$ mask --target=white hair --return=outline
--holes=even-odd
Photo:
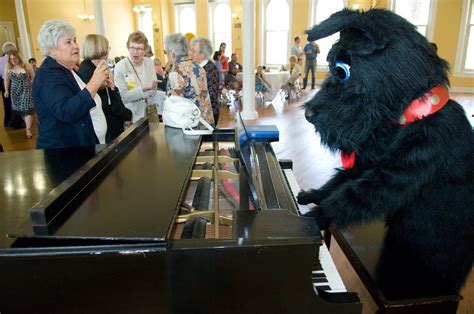
[[[170,33],[172,34],[168,34],[165,38],[165,49],[167,52],[171,52],[175,55],[176,59],[180,59],[180,58],[188,55],[188,46],[186,38],[180,33]]]
[[[199,45],[200,53],[204,54],[206,59],[209,59],[211,56],[213,52],[212,46],[210,40],[203,37],[195,37],[197,38],[193,38],[191,42],[191,46],[196,45],[194,44],[199,43]]]
[[[68,22],[60,20],[49,20],[42,26],[39,32],[38,36],[38,40],[39,46],[44,56],[49,56],[49,49],[58,49],[58,43],[60,38],[66,35],[75,35],[76,31]]]

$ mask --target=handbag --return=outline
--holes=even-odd
[[[201,117],[201,112],[194,102],[183,97],[173,95],[167,98],[164,103],[163,118],[163,123],[167,126],[175,128],[181,128],[186,135],[205,135],[212,134],[214,129],[210,124]],[[203,124],[207,128],[203,130],[195,130],[199,123]]]
[[[156,105],[152,104],[149,104],[148,100],[145,98],[146,107],[145,112],[146,117],[148,118],[150,122],[159,122],[159,118]]]

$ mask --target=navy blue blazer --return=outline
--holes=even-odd
[[[47,57],[43,62],[40,68],[37,70],[33,84],[33,98],[39,122],[38,128],[39,134],[37,141],[37,148],[45,149],[52,148],[74,147],[92,145],[99,143],[93,127],[92,121],[89,110],[97,105],[87,89],[80,89],[71,71],[61,65],[51,57]]]

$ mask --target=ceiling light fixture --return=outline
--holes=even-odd
[[[87,1],[83,0],[83,7],[84,11],[83,14],[77,14],[77,17],[82,21],[90,21],[94,19],[94,15],[88,15],[86,9],[86,2]]]
[[[152,10],[153,9],[149,6],[135,6],[134,8],[133,6],[133,11],[138,14],[144,14],[148,12],[151,12]]]

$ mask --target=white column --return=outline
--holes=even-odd
[[[105,22],[103,8],[103,1],[101,0],[95,0],[93,1],[94,13],[94,17],[96,25],[96,32],[101,35],[106,36],[105,29]]]
[[[33,57],[33,51],[29,37],[27,31],[26,22],[24,14],[23,4],[22,0],[15,0],[15,6],[18,24],[20,35],[20,47],[18,47],[22,54],[23,58],[27,60]]]
[[[252,0],[242,0],[243,9],[242,26],[242,34],[243,40],[242,44],[243,50],[243,96],[242,105],[243,109],[241,113],[242,119],[247,120],[258,119],[258,114],[255,109],[255,30],[255,2]]]

